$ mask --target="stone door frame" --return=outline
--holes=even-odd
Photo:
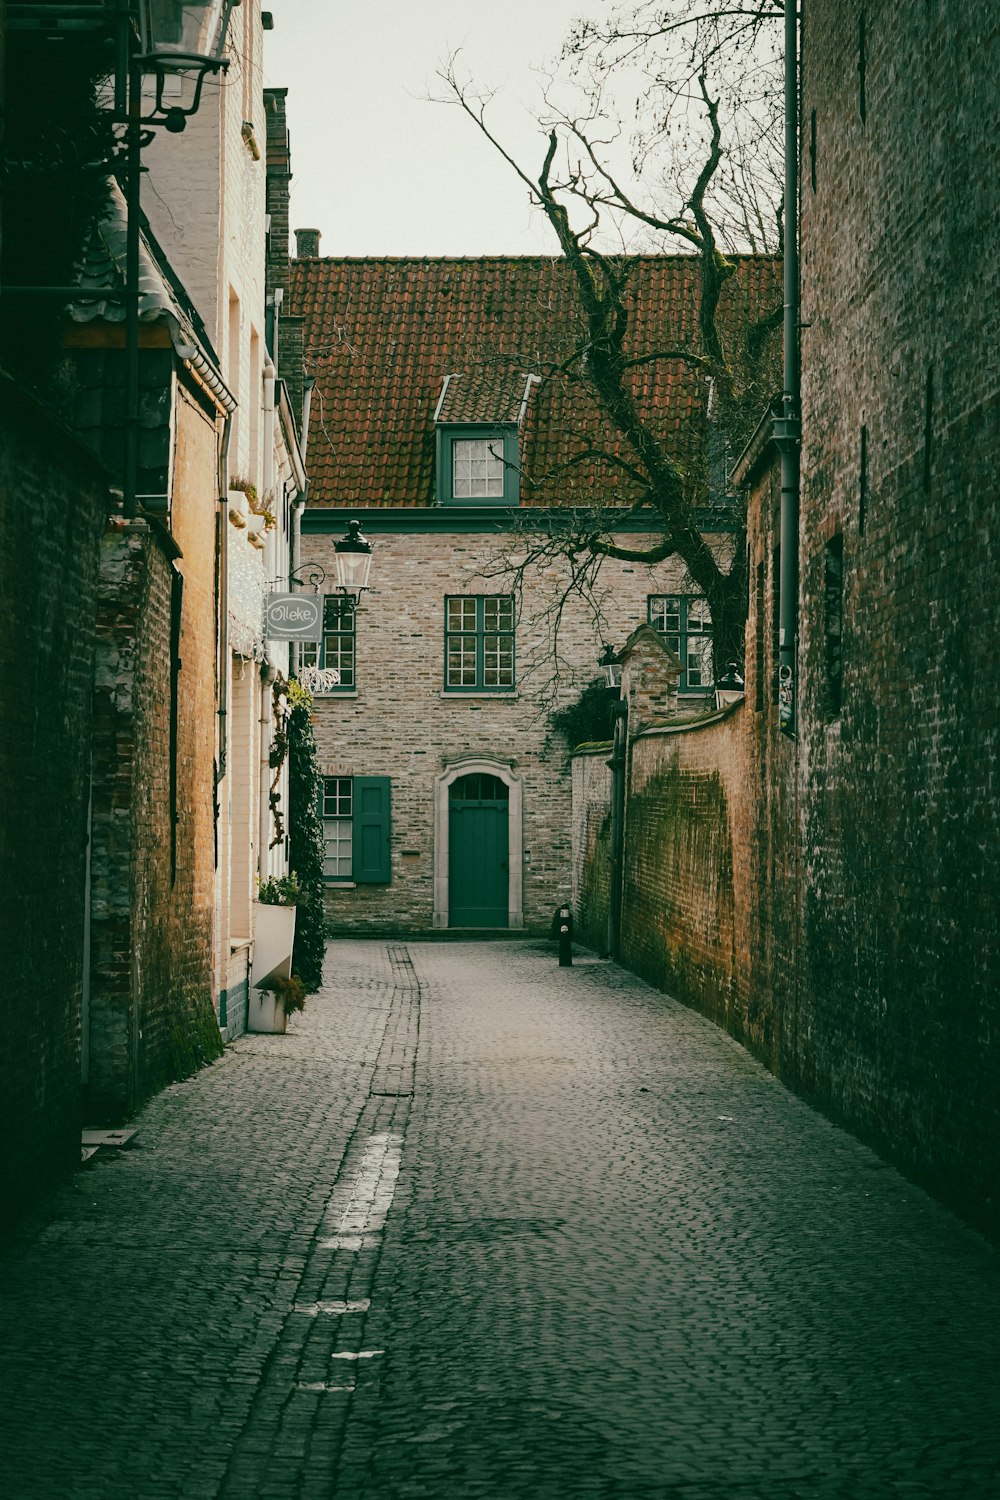
[[[435,779],[434,798],[434,897],[433,928],[448,929],[450,912],[449,873],[449,813],[450,789],[453,783],[466,775],[479,773],[495,776],[508,787],[508,928],[523,929],[523,782],[513,769],[515,762],[511,760],[502,761],[479,755],[467,755],[449,762],[444,772]]]

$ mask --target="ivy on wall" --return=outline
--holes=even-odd
[[[290,846],[290,867],[298,877],[301,893],[298,901],[292,970],[303,982],[308,994],[318,990],[321,984],[326,934],[323,874],[324,844],[319,802],[321,786],[311,714],[313,705],[312,695],[295,680],[287,684],[289,711],[287,719],[289,762],[289,796],[288,819]]]

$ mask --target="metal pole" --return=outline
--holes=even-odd
[[[627,701],[621,700],[615,707],[614,735],[612,757],[607,763],[612,772],[611,799],[611,824],[610,881],[608,923],[608,953],[613,960],[618,958],[620,950],[624,841],[624,817],[627,723]]]
[[[569,907],[562,907],[559,912],[559,966],[563,967],[572,966],[572,916]]]
[[[141,73],[134,60],[134,50],[130,48],[128,63],[128,108],[126,130],[127,141],[125,194],[127,206],[126,264],[125,375],[125,441],[123,487],[123,513],[126,519],[133,519],[137,511],[138,436],[139,418],[139,272],[141,165]]]
[[[798,239],[798,64],[797,6],[794,0],[785,0],[785,162],[783,271],[784,283],[783,352],[783,391],[781,416],[774,422],[774,438],[780,453],[779,684],[779,729],[793,739],[797,731],[797,643],[798,551],[801,429],[800,404],[800,329]]]

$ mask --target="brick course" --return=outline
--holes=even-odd
[[[708,1012],[756,1051],[774,1071],[994,1231],[1000,1223],[1000,1020],[998,747],[997,596],[993,540],[1000,526],[996,473],[1000,456],[1000,354],[988,314],[1000,264],[994,181],[979,165],[993,149],[1000,120],[989,58],[1000,24],[991,6],[864,6],[864,119],[859,74],[862,7],[812,0],[806,18],[803,87],[805,138],[802,220],[803,414],[798,744],[778,736],[772,686],[778,493],[776,468],[765,452],[750,478],[747,698],[743,708],[711,728],[637,742],[627,822],[624,956],[642,972]],[[831,544],[843,558],[841,682],[832,693],[827,560]],[[579,795],[599,811],[604,796],[590,763],[576,770]],[[815,189],[809,149],[815,110]]]
[[[95,604],[100,538],[109,503],[106,476],[97,461],[8,377],[0,377],[0,591],[4,604],[4,630],[0,633],[4,707],[0,759],[5,794],[0,840],[4,895],[0,906],[6,971],[1,1001],[5,1042],[0,1050],[0,1202],[9,1204],[79,1161],[81,1038],[85,917],[85,885]]]
[[[558,685],[552,681],[556,664],[547,609],[558,592],[558,569],[527,579],[516,639],[517,697],[444,694],[444,601],[447,594],[504,592],[507,586],[487,569],[515,539],[496,534],[379,533],[375,540],[371,593],[365,596],[357,617],[358,692],[318,698],[314,720],[321,773],[328,776],[387,775],[392,780],[393,864],[389,886],[328,887],[327,910],[334,929],[429,930],[433,915],[435,779],[460,755],[479,755],[515,762],[515,774],[524,781],[524,917],[527,928],[547,932],[555,906],[569,897],[572,877],[570,777],[565,739],[551,730],[547,716],[555,702],[566,703],[598,675],[599,632],[591,611],[578,601],[570,603],[558,633]],[[608,560],[600,572],[605,638],[619,644],[646,618],[646,595],[681,588],[685,574],[677,560],[651,568]],[[303,558],[333,572],[333,539],[311,534],[303,539]]]

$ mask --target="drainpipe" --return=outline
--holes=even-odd
[[[300,565],[301,547],[301,521],[307,501],[308,480],[296,498],[292,513],[292,531],[290,553],[289,588],[293,589],[298,581],[297,572]],[[306,460],[312,396],[316,378],[308,375],[304,380],[300,446],[304,464]],[[299,644],[293,640],[289,650],[289,675],[296,675],[298,670]]]
[[[217,578],[218,629],[219,647],[217,708],[218,736],[218,757],[216,775],[216,789],[227,773],[228,699],[229,671],[228,620],[228,542],[229,530],[228,507],[228,459],[232,430],[232,414],[226,414],[224,421],[222,440],[219,451],[218,490],[219,494],[218,507],[219,540]],[[218,805],[216,811],[216,830],[218,830]]]
[[[263,369],[263,469],[262,484],[264,500],[270,500],[274,479],[275,383],[276,370],[272,360],[267,357]]]
[[[268,878],[268,866],[270,822],[270,803],[269,799],[271,778],[270,755],[273,714],[273,702],[271,688],[277,675],[277,667],[266,655],[260,669],[261,690],[259,781],[258,859],[257,864],[259,878],[262,882]]]
[[[783,264],[784,282],[783,353],[783,390],[780,416],[774,420],[773,437],[780,454],[779,696],[779,730],[788,737],[797,737],[797,657],[798,557],[801,430],[800,383],[800,324],[798,247],[798,123],[797,8],[795,0],[785,0],[785,159]]]
[[[625,791],[625,779],[627,756],[628,701],[624,698],[613,705],[614,721],[612,757],[607,763],[612,773],[611,798],[611,862],[607,942],[609,956],[616,961],[620,952],[623,882]]]

